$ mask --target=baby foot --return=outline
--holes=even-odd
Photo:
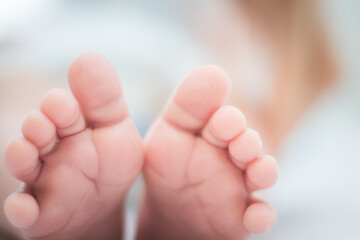
[[[245,120],[243,114],[236,108],[229,106],[222,106],[230,87],[228,78],[224,72],[213,66],[205,66],[194,71],[183,81],[170,101],[163,114],[154,125],[147,137],[145,143],[145,163],[143,172],[146,183],[146,187],[139,221],[138,239],[246,239],[250,233],[262,233],[270,229],[275,222],[276,214],[274,209],[268,205],[252,198],[250,193],[255,190],[267,188],[273,185],[277,178],[277,167],[274,157],[260,155],[261,143],[259,136],[255,131],[245,127]]]
[[[5,203],[5,211],[10,221],[16,226],[21,228],[27,239],[122,239],[122,214],[126,192],[129,188],[141,169],[143,160],[143,146],[141,138],[135,126],[128,113],[126,104],[116,72],[107,60],[96,54],[88,53],[77,58],[70,67],[68,76],[71,89],[77,101],[66,91],[59,89],[52,90],[43,99],[40,110],[29,114],[22,127],[23,137],[13,140],[8,147],[5,158],[6,166],[12,175],[26,184],[23,191],[12,194]]]

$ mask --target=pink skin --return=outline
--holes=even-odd
[[[141,169],[143,161],[143,146],[141,138],[133,122],[129,116],[124,98],[121,91],[121,87],[115,71],[108,61],[96,54],[89,53],[81,56],[74,60],[69,70],[69,83],[76,100],[68,93],[60,89],[51,90],[44,98],[39,110],[32,113],[27,117],[22,127],[23,137],[13,140],[8,147],[5,158],[5,164],[12,175],[25,183],[24,191],[11,194],[5,204],[5,211],[10,221],[16,226],[22,229],[26,238],[31,239],[121,239],[122,233],[122,216],[124,196]]]
[[[30,239],[122,239],[122,216],[124,197],[128,189],[140,171],[144,158],[142,141],[128,113],[120,85],[114,69],[103,57],[95,54],[84,54],[75,60],[69,69],[69,82],[75,99],[65,91],[57,89],[51,91],[44,97],[40,110],[29,114],[22,127],[24,137],[13,140],[8,147],[5,158],[8,169],[12,175],[25,183],[24,191],[10,195],[5,204],[5,210],[11,222],[23,230],[25,236]],[[251,192],[272,186],[278,177],[275,158],[260,155],[261,143],[259,136],[255,131],[247,128],[243,114],[237,108],[221,105],[230,89],[228,77],[217,67],[205,66],[194,71],[182,83],[168,105],[164,113],[154,125],[145,141],[146,162],[143,170],[146,184],[139,225],[138,239],[244,239],[251,233],[261,233],[270,229],[276,218],[275,210],[266,204],[251,198]]]
[[[276,211],[267,204],[252,199],[250,192],[270,187],[277,181],[277,167],[275,158],[261,154],[261,141],[259,135],[253,130],[247,128],[244,116],[237,108],[222,105],[230,89],[229,79],[221,69],[213,66],[204,66],[192,72],[180,85],[161,116],[149,132],[145,141],[145,163],[143,171],[146,185],[141,211],[139,224],[138,239],[246,239],[250,233],[262,233],[268,231],[274,223],[276,218]]]

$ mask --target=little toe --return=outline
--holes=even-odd
[[[69,69],[68,76],[69,84],[74,95],[80,105],[80,107],[88,124],[94,127],[102,127],[112,125],[121,121],[128,116],[128,112],[124,95],[123,95],[120,82],[115,69],[105,58],[100,55],[93,53],[85,53],[74,60]]]
[[[251,129],[247,128],[238,136],[234,139],[230,141],[229,146],[229,150],[231,158],[235,165],[236,165],[242,168],[244,165],[248,163],[254,159],[260,154],[262,146],[261,140],[259,134],[255,131]]]
[[[41,104],[41,109],[44,114],[55,124],[57,133],[60,137],[64,137],[75,134],[81,131],[85,128],[85,123],[76,101],[69,93],[62,89],[53,89],[47,94],[45,96]]]
[[[246,209],[243,220],[245,228],[251,233],[257,234],[261,234],[266,232],[270,230],[273,226],[276,220],[276,211],[274,208],[267,204],[262,202],[257,202],[252,204]]]
[[[41,156],[45,155],[51,151],[55,145],[57,140],[56,130],[55,126],[41,111],[36,111],[29,114],[23,124],[22,129],[23,134],[25,138],[34,144],[39,150],[39,155]]]
[[[246,179],[247,184],[249,191],[254,191],[256,190],[269,188],[273,186],[276,182],[278,177],[278,170],[276,161],[274,157],[265,155],[258,158],[249,164],[248,165],[246,171],[247,176]]]
[[[219,147],[228,147],[228,142],[240,134],[244,130],[246,125],[246,121],[244,116],[241,111],[236,108],[232,106],[223,106],[213,114],[209,121],[202,131],[202,136],[209,142]]]
[[[201,67],[195,70],[182,81],[166,108],[163,115],[164,120],[175,127],[193,132],[197,132],[202,129],[213,113],[220,107],[221,107],[230,89],[230,82],[228,77],[224,71],[217,67],[208,65]]]
[[[40,171],[40,167],[39,154],[37,147],[30,142],[24,138],[19,138],[12,141],[9,145],[6,151],[5,156],[5,165],[10,173],[16,178],[24,182],[28,183],[36,179]]]
[[[4,205],[4,210],[10,222],[14,225],[20,228],[26,228],[34,224],[38,218],[39,214],[39,208],[38,204],[34,198],[30,195],[26,193],[20,192],[18,193],[14,193],[7,198]]]

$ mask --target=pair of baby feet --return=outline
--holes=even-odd
[[[277,180],[277,166],[273,157],[261,155],[261,143],[258,133],[247,128],[243,114],[236,108],[222,105],[230,89],[229,79],[223,71],[213,66],[205,66],[197,69],[184,79],[143,142],[128,112],[117,74],[109,62],[98,54],[88,53],[75,59],[69,68],[68,79],[74,97],[65,91],[60,89],[51,90],[44,98],[39,110],[28,115],[22,127],[23,137],[13,140],[6,151],[5,164],[12,175],[25,183],[23,190],[10,195],[5,203],[5,211],[10,221],[22,230],[27,239],[121,239],[123,232],[124,197],[133,182],[142,170],[145,180],[145,188],[139,217],[137,239],[245,239],[251,233],[261,233],[271,229],[277,215],[272,207],[251,197],[253,191],[270,187]]]

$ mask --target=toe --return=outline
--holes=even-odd
[[[26,182],[30,182],[34,180],[38,175],[40,171],[39,153],[37,147],[27,140],[23,138],[19,138],[12,141],[9,145],[6,151],[5,156],[5,164],[9,172],[16,178],[22,181]]]
[[[45,155],[51,151],[55,145],[57,138],[55,125],[40,111],[36,111],[29,114],[23,124],[22,129],[23,134],[25,138],[34,144],[39,150],[39,155],[41,156]]]
[[[80,112],[78,105],[74,98],[69,93],[62,89],[53,89],[47,94],[45,96],[41,104],[41,109],[44,114],[55,124],[57,133],[60,137],[64,137],[78,133],[84,129],[85,125],[82,115]]]
[[[245,228],[251,233],[257,234],[261,234],[266,232],[270,230],[274,224],[276,220],[276,212],[274,208],[265,203],[259,202],[258,203],[254,203],[252,204],[246,209],[243,220]]]
[[[38,218],[39,214],[39,207],[35,199],[30,195],[26,193],[15,193],[9,196],[5,202],[4,207],[5,212],[10,222],[17,227],[22,228],[26,228],[34,224]]]
[[[213,114],[209,121],[202,131],[202,136],[209,142],[219,147],[227,147],[229,141],[237,136],[245,129],[246,123],[245,118],[241,111],[236,108],[232,106],[223,106]]]
[[[111,125],[120,121],[127,117],[128,113],[124,96],[123,96],[119,79],[113,66],[103,57],[94,53],[87,53],[80,56],[74,60],[69,69],[68,75],[68,79],[72,92],[79,103],[82,111],[88,124],[95,127],[101,127]]]
[[[255,131],[251,129],[247,128],[238,136],[229,143],[229,150],[231,157],[233,161],[237,166],[242,167],[243,165],[248,163],[254,159],[260,154],[262,146],[261,140],[259,134]]]
[[[269,188],[275,184],[277,180],[278,176],[278,170],[276,161],[274,157],[270,156],[261,156],[252,162],[248,165],[246,171],[247,177],[246,179],[248,188],[251,192],[256,190]]]
[[[217,67],[213,66],[204,66],[195,70],[182,81],[166,108],[163,117],[168,123],[178,128],[195,132],[201,130],[210,117],[223,103],[230,89],[230,82],[228,77],[224,71]]]

